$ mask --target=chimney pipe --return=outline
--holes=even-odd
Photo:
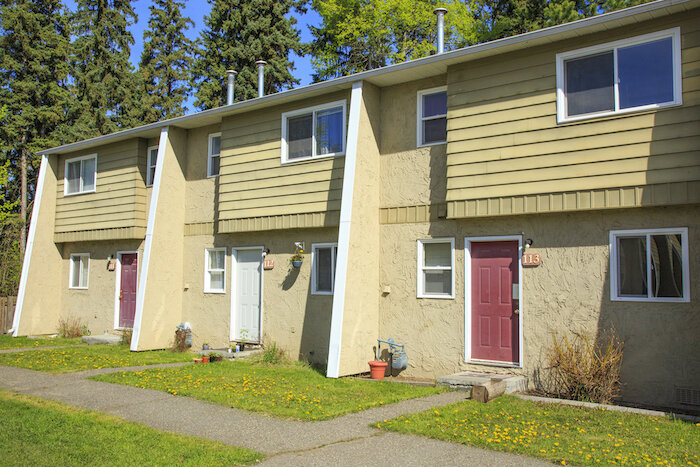
[[[263,97],[264,95],[264,67],[267,63],[263,60],[259,60],[255,62],[258,66],[258,97]]]
[[[227,96],[227,105],[232,105],[234,101],[234,82],[236,74],[238,73],[234,70],[231,69],[226,72],[228,77]]]
[[[438,42],[437,47],[437,53],[441,55],[444,51],[444,17],[447,12],[447,8],[436,8],[433,12],[437,17],[437,38]]]

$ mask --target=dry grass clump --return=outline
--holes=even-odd
[[[63,338],[75,338],[80,337],[87,334],[87,329],[86,325],[81,322],[78,318],[71,316],[59,319],[58,335]]]
[[[124,346],[130,346],[133,334],[133,329],[129,328],[128,328],[121,331],[121,337],[120,344]]]
[[[547,351],[545,356],[547,363],[546,371],[545,390],[561,398],[581,401],[601,403],[609,403],[619,395],[620,387],[620,375],[623,353],[623,343],[613,329],[604,335],[599,337],[597,342],[589,336],[584,334],[576,334],[573,340],[569,340],[566,336],[560,340],[553,334],[553,345]]]

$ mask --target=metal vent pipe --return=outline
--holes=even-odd
[[[437,18],[437,53],[441,55],[444,51],[444,17],[447,12],[447,8],[437,8],[433,11]]]
[[[258,66],[258,97],[263,97],[264,95],[264,68],[267,63],[263,60],[259,60],[255,62]]]
[[[228,77],[227,96],[227,105],[232,105],[234,101],[234,85],[235,77],[238,73],[234,70],[231,69],[226,72]]]

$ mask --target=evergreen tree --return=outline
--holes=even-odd
[[[135,42],[128,28],[137,18],[129,0],[78,0],[76,13],[71,18],[74,29],[75,39],[72,45],[74,56],[75,104],[72,110],[73,130],[72,138],[79,139],[110,133],[119,129],[139,125],[137,115],[142,112],[136,106],[144,101],[137,94],[137,79],[129,61],[130,47]]]
[[[201,34],[192,73],[192,85],[195,89],[195,106],[201,110],[221,106],[226,100],[226,69],[235,69],[238,73],[235,86],[235,101],[250,99],[257,96],[257,67],[254,62],[261,59],[266,61],[264,87],[266,95],[286,89],[299,82],[290,72],[295,68],[289,58],[291,52],[302,53],[299,31],[294,27],[296,20],[288,15],[292,8],[302,12],[304,0],[208,0],[213,5],[210,15],[205,18],[206,29]]]
[[[139,66],[139,72],[143,89],[139,94],[144,99],[142,123],[148,123],[181,115],[185,113],[184,103],[190,93],[187,84],[192,63],[193,43],[183,33],[195,24],[191,19],[183,17],[181,11],[184,6],[183,2],[175,0],[153,0],[150,10],[148,28],[144,33],[144,47]]]
[[[314,38],[311,48],[313,66],[316,70],[315,81],[333,78],[426,56],[436,52],[437,31],[436,18],[432,11],[438,7],[447,7],[448,13],[445,17],[445,49],[460,47],[472,40],[472,15],[465,3],[457,0],[438,1],[428,0],[312,0],[312,6],[322,18],[322,26],[310,28]]]
[[[60,1],[54,0],[9,1],[1,0],[0,5],[0,102],[6,114],[0,127],[0,138],[1,148],[0,163],[3,167],[2,200],[12,201],[11,208],[15,209],[14,200],[19,199],[20,249],[22,255],[25,249],[27,212],[39,162],[36,154],[38,150],[57,145],[59,141],[57,135],[61,125],[64,121],[68,100],[67,82],[69,70],[69,35],[65,13]]]

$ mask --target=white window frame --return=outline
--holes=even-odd
[[[69,272],[69,289],[84,290],[88,289],[89,285],[90,253],[74,253],[70,255]],[[73,272],[73,266],[74,258],[81,258],[81,264],[84,257],[87,262],[87,275],[84,279],[85,286],[73,286],[74,273]],[[82,276],[82,263],[80,269],[80,273]],[[79,277],[79,282],[80,285],[82,277]]]
[[[97,184],[97,153],[68,159],[64,163],[64,196],[71,196],[96,192]],[[95,161],[94,186],[93,190],[84,190],[83,185],[83,169],[82,171],[83,160],[94,159]],[[68,167],[70,163],[81,162],[80,177],[80,186],[78,191],[70,193],[68,191]]]
[[[421,239],[417,240],[417,298],[450,299],[455,299],[455,238],[435,238],[433,239]],[[449,295],[443,294],[426,294],[423,288],[423,272],[427,270],[451,270],[451,292]],[[424,245],[431,243],[449,243],[451,250],[451,263],[450,267],[437,267],[439,266],[424,267]]]
[[[312,285],[312,295],[333,295],[335,278],[335,271],[337,256],[338,243],[320,243],[316,244],[312,244],[312,271],[311,275]],[[317,250],[322,249],[327,249],[329,248],[335,251],[331,254],[331,290],[329,291],[317,290],[317,277],[318,273],[317,260]]]
[[[209,178],[218,177],[221,170],[221,132],[213,133],[208,135],[207,163],[207,177]],[[212,140],[217,137],[220,137],[220,151],[218,155],[219,159],[219,173],[215,174],[212,174],[212,159],[214,155],[212,153]]]
[[[227,261],[226,254],[227,249],[223,246],[218,248],[206,248],[204,256],[204,293],[211,293],[226,294],[226,265]],[[215,252],[223,252],[224,256],[224,269],[209,269],[209,255]],[[211,286],[211,272],[223,272],[223,289],[213,289]]]
[[[288,112],[282,113],[281,148],[281,164],[287,164],[329,157],[345,156],[347,141],[346,143],[347,134],[347,115],[346,100],[340,100],[329,103]],[[342,150],[339,152],[320,155],[317,155],[316,140],[316,113],[320,111],[329,109],[336,107],[342,107],[342,114],[343,118],[342,129]],[[288,122],[289,118],[312,113],[312,156],[301,158],[288,159],[288,145],[287,141],[288,135]]]
[[[423,118],[423,96],[433,94],[444,92],[447,93],[447,85],[438,87],[427,89],[417,91],[417,147],[426,147],[444,144],[446,144],[446,139],[443,141],[422,144],[423,139],[424,121],[433,120],[441,118],[447,118],[447,113],[444,114]]]
[[[152,186],[154,181],[155,175],[155,171],[157,159],[158,145],[152,146],[148,148],[147,153],[146,179],[146,186]],[[151,169],[153,169],[153,176],[151,176]],[[155,157],[152,157],[154,150],[155,152]]]
[[[610,285],[611,301],[659,302],[690,302],[690,268],[688,238],[688,228],[660,228],[658,229],[646,229],[610,231],[609,243],[610,265]],[[651,289],[651,248],[649,248],[649,237],[658,234],[680,234],[682,245],[683,285],[683,297],[653,297]],[[617,239],[621,237],[639,237],[645,235],[647,243],[646,251],[647,275],[647,297],[633,296],[621,296],[618,289],[619,273]]]
[[[680,28],[677,27],[613,42],[556,54],[557,109],[557,123],[563,123],[612,115],[623,114],[678,105],[682,105],[682,83],[681,60]],[[619,109],[619,92],[617,71],[617,49],[671,37],[672,38],[673,82],[673,88],[674,97],[673,101],[657,104],[652,104],[624,109]],[[610,51],[614,53],[614,101],[615,109],[611,111],[605,111],[568,117],[567,112],[567,104],[565,90],[565,69],[564,65],[567,60],[575,59]]]

